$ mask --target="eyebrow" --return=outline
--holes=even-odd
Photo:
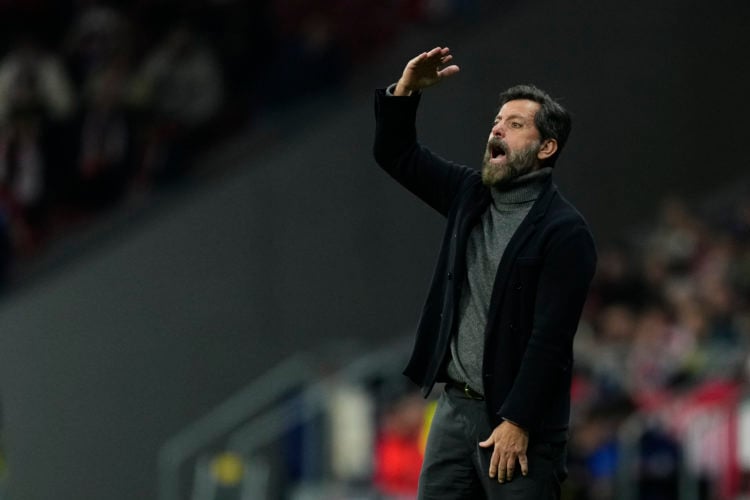
[[[528,120],[529,118],[519,114],[512,114],[504,118],[507,121],[513,119],[517,119]],[[496,115],[495,120],[497,120],[501,118],[500,114]]]

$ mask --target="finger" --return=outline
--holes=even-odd
[[[486,440],[478,443],[480,447],[488,447],[494,444],[494,440],[492,435],[490,435]]]
[[[453,59],[453,56],[449,54],[450,55],[445,55],[445,56],[441,58],[441,63],[444,64],[448,63],[449,62]]]
[[[411,60],[410,62],[414,63],[418,63],[427,59],[428,59],[428,54],[427,52],[423,52]]]
[[[489,472],[489,478],[493,478],[497,476],[499,472],[498,467],[499,462],[500,464],[500,453],[496,447],[491,456]]]
[[[437,51],[433,50],[427,53],[427,60],[432,63],[437,64],[442,64],[444,58],[448,57],[450,54],[445,49],[441,49]]]
[[[527,457],[525,453],[521,453],[523,454],[519,454],[518,459],[521,468],[521,472],[523,476],[529,475],[528,474],[528,461]]]
[[[406,64],[406,69],[412,69],[416,67],[426,56],[426,53],[422,53],[408,61],[407,66]]]
[[[438,70],[438,75],[442,78],[451,76],[459,72],[460,68],[456,65],[451,65],[439,71]]]
[[[515,468],[515,464],[516,460],[515,456],[511,455],[504,464],[506,468],[506,477],[507,481],[511,481],[513,478]]]
[[[497,479],[499,483],[504,483],[506,479],[506,469],[507,459],[504,453],[501,457],[499,457],[497,469]]]
[[[427,53],[428,57],[433,57],[437,55],[442,55],[443,48],[438,46],[432,49],[428,52]]]

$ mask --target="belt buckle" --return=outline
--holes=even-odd
[[[474,400],[480,400],[483,398],[478,397],[476,392],[471,389],[468,383],[464,383],[464,392],[467,398]]]

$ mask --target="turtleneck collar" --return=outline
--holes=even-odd
[[[494,203],[506,205],[511,204],[518,204],[530,202],[536,200],[541,192],[545,183],[551,175],[552,167],[545,167],[538,170],[525,174],[510,182],[508,185],[500,187],[492,187],[491,192]]]

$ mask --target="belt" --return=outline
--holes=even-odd
[[[471,388],[468,383],[459,382],[455,381],[448,381],[446,384],[446,388],[455,390],[460,391],[463,396],[469,399],[481,401],[485,399],[483,395],[476,391]]]

